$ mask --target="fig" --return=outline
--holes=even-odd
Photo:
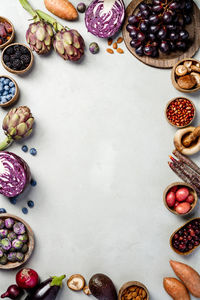
[[[112,281],[107,275],[101,274],[100,273],[92,276],[89,282],[89,288],[93,296],[100,300],[117,300],[117,293],[114,285]]]

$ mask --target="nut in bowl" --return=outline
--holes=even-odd
[[[196,114],[196,110],[195,106],[192,101],[184,97],[176,97],[178,98],[174,98],[168,102],[166,106],[165,113],[167,120],[169,123],[171,125],[178,128],[183,128],[190,125],[194,119]]]
[[[169,211],[177,215],[184,216],[185,216],[192,212],[196,206],[198,198],[197,195],[196,191],[188,184],[183,182],[176,182],[171,184],[165,189],[165,190],[163,194],[163,200],[166,207]]]
[[[13,269],[18,267],[25,263],[30,257],[33,251],[34,247],[34,237],[33,232],[29,225],[25,221],[20,218],[16,216],[5,213],[0,215],[0,269]]]
[[[200,90],[200,61],[190,58],[185,58],[174,65],[171,75],[172,82],[175,88],[181,92],[190,93]]]
[[[33,64],[34,57],[31,49],[24,44],[16,43],[7,46],[3,51],[1,60],[3,65],[6,70],[12,73],[19,75],[21,75],[25,73],[30,70]]]
[[[3,107],[7,107],[13,104],[18,100],[19,94],[19,89],[17,84],[14,79],[6,75],[7,76],[0,76],[0,106]]]
[[[200,240],[200,218],[194,218],[187,222],[173,233],[170,238],[170,246],[177,254],[184,255],[188,255],[192,253],[198,246],[199,248]]]
[[[11,43],[12,43],[13,40],[15,35],[14,27],[12,23],[8,20],[5,18],[0,16],[0,49],[2,49]]]
[[[137,281],[131,281],[124,284],[123,285],[120,289],[118,296],[118,300],[136,300],[134,299],[141,300],[149,300],[149,294],[148,290],[145,285]]]

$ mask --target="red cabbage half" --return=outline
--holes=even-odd
[[[18,195],[23,192],[26,186],[30,181],[31,179],[31,175],[29,167],[25,161],[21,158],[13,153],[4,151],[0,151],[0,193],[8,197],[13,197]]]
[[[85,16],[85,23],[88,30],[90,32],[96,36],[104,38],[107,38],[113,36],[120,28],[124,19],[125,13],[125,9],[124,5],[123,0],[93,0],[91,4],[88,7]]]

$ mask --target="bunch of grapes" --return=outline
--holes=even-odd
[[[144,55],[154,57],[159,57],[159,50],[163,53],[168,54],[171,52],[178,50],[185,51],[189,44],[189,33],[184,27],[192,21],[191,17],[193,6],[193,0],[152,0],[152,3],[141,2],[139,6],[139,11],[128,18],[128,24],[126,28],[131,38],[130,46],[134,48],[137,55],[142,56]]]

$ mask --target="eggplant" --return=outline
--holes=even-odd
[[[67,276],[63,275],[59,277],[54,276],[44,281],[37,286],[36,290],[35,290],[24,299],[26,300],[55,300],[61,287],[62,287],[62,283],[63,279]]]

